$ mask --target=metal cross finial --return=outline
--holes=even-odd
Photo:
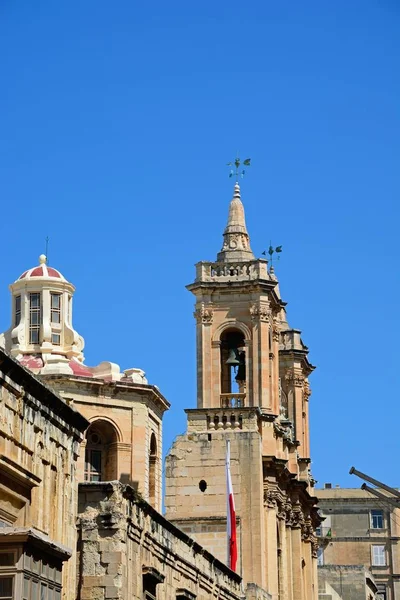
[[[245,174],[246,171],[243,169],[241,169],[241,166],[250,166],[251,160],[251,158],[247,158],[242,162],[239,157],[238,155],[233,162],[226,163],[228,164],[226,165],[232,167],[230,170],[229,177],[231,177],[235,176],[236,180],[237,183],[239,178],[239,177],[243,178]]]
[[[46,243],[45,252],[46,260],[47,265],[48,263],[48,250],[49,238],[48,235],[45,239]]]

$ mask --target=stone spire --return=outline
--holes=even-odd
[[[237,262],[250,261],[255,259],[254,255],[250,247],[250,241],[246,226],[244,210],[240,195],[240,185],[236,182],[234,190],[234,195],[231,201],[229,211],[228,222],[223,235],[224,239],[222,250],[217,254],[217,262]]]

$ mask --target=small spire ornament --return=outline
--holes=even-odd
[[[247,171],[241,167],[246,165],[246,167],[250,166],[251,162],[251,158],[246,159],[242,162],[238,155],[234,161],[227,163],[227,166],[232,167],[230,170],[229,176],[231,179],[234,175],[237,183],[239,178],[243,178],[246,172]]]

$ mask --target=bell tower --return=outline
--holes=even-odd
[[[230,439],[232,482],[236,508],[239,556],[237,569],[245,584],[262,589],[280,600],[317,600],[316,567],[317,542],[314,530],[319,521],[316,509],[310,465],[308,414],[309,389],[308,378],[314,368],[307,359],[308,350],[301,340],[300,331],[289,326],[276,275],[265,259],[256,259],[251,249],[239,184],[236,182],[229,208],[228,222],[223,234],[223,245],[215,262],[198,262],[195,281],[186,288],[194,294],[197,348],[197,408],[186,410],[188,420],[187,433],[176,438],[166,459],[166,517],[226,563],[226,494],[224,469],[226,441]]]
[[[271,270],[268,274],[266,259],[256,259],[250,248],[250,241],[245,222],[244,208],[241,200],[239,183],[235,183],[233,199],[230,204],[228,222],[224,232],[223,246],[217,257],[217,262],[201,262],[196,265],[196,281],[187,287],[196,297],[195,317],[197,324],[197,375],[198,387],[197,408],[228,408],[259,407],[268,412],[279,414],[279,373],[274,360],[279,351],[278,318],[285,305],[280,299],[276,277]]]

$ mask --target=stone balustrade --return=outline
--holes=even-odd
[[[233,430],[254,431],[259,431],[259,417],[260,413],[259,409],[255,407],[233,408],[217,408],[189,409],[184,410],[188,416],[188,433],[210,433],[210,431],[221,432]]]
[[[267,260],[260,259],[249,262],[237,262],[233,263],[219,262],[201,262],[196,265],[196,281],[240,281],[262,279],[270,279],[267,269]]]
[[[241,408],[245,406],[246,394],[244,393],[226,393],[220,395],[220,404],[221,408]]]
[[[207,429],[212,430],[242,429],[242,415],[235,411],[230,414],[224,411],[218,411],[211,415],[207,415]]]

